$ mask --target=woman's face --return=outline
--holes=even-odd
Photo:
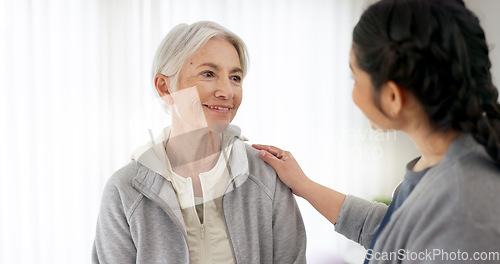
[[[354,102],[357,106],[364,114],[369,120],[373,129],[383,129],[383,130],[391,128],[388,118],[378,109],[374,103],[373,89],[370,77],[366,72],[359,68],[354,53],[351,48],[350,57],[350,65],[354,81],[352,93],[352,98]]]
[[[241,103],[242,97],[242,84],[243,74],[240,63],[238,54],[234,46],[229,42],[221,38],[214,37],[198,50],[183,66],[179,74],[178,83],[178,89],[171,94],[174,102],[174,110],[180,119],[196,128],[200,126],[207,126],[212,128],[216,125],[227,125],[233,120]]]

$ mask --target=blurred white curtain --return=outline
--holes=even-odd
[[[127,162],[133,149],[149,139],[147,127],[156,132],[168,123],[168,117],[162,115],[152,95],[150,72],[153,54],[160,41],[175,24],[211,20],[219,23],[241,36],[248,46],[250,54],[250,71],[244,82],[243,103],[234,122],[253,143],[272,144],[291,151],[309,176],[324,185],[369,199],[383,195],[388,196],[401,178],[406,160],[415,155],[415,151],[404,135],[392,133],[382,135],[369,130],[368,123],[351,101],[351,82],[348,61],[352,28],[366,4],[366,0],[265,1],[245,0],[184,1],[177,0],[0,0],[0,263],[89,263],[96,221],[103,187],[109,176]],[[331,263],[335,260],[360,262],[363,257],[363,249],[334,232],[333,226],[303,200],[298,198],[308,233],[308,257],[310,263]]]

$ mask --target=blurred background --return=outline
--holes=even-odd
[[[336,190],[369,199],[390,199],[393,190],[401,180],[407,162],[418,155],[414,146],[404,134],[393,132],[383,134],[369,129],[369,123],[351,101],[352,82],[348,64],[352,29],[361,13],[372,0],[283,0],[279,1],[249,0],[160,0],[0,0],[0,263],[89,263],[102,191],[105,183],[112,173],[127,163],[134,149],[149,140],[148,129],[156,133],[169,123],[170,118],[162,112],[152,94],[151,66],[154,53],[161,40],[174,25],[202,20],[214,20],[236,33],[247,43],[250,55],[250,68],[243,87],[243,103],[234,121],[251,143],[272,144],[292,152],[310,178]],[[365,253],[364,249],[334,231],[334,227],[303,199],[297,198],[306,225],[309,263],[361,263]],[[490,44],[494,80],[498,86],[500,54],[496,46],[500,42],[499,23],[500,0],[467,0],[467,4],[480,18]]]

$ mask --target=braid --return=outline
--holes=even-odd
[[[353,50],[360,67],[369,74],[377,96],[383,84],[391,80],[414,94],[421,104],[436,130],[447,131],[451,129],[472,134],[476,141],[483,145],[493,160],[500,164],[500,106],[497,101],[498,92],[491,79],[489,53],[484,32],[479,23],[479,19],[469,10],[461,0],[383,0],[367,8],[353,31]],[[374,100],[376,105],[380,108],[380,100]]]
[[[500,134],[499,136],[500,128],[500,119],[498,109],[499,106],[497,102],[488,106],[496,108],[496,112],[493,117],[491,112],[485,112],[477,121],[472,132],[472,134],[477,142],[485,146],[485,148],[489,155],[498,163],[500,163]]]
[[[491,65],[488,55],[489,51],[487,45],[484,32],[480,26],[478,18],[471,12],[465,9],[468,16],[458,16],[456,20],[463,36],[465,47],[462,51],[467,58],[468,64],[462,63],[463,67],[467,67],[469,72],[460,77],[454,77],[458,80],[463,78],[466,85],[462,85],[457,94],[457,101],[463,105],[455,108],[455,115],[452,121],[452,127],[459,131],[471,133],[477,142],[484,146],[487,152],[493,160],[500,164],[500,106],[498,103],[498,89],[493,85],[490,71]]]

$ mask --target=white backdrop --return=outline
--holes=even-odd
[[[366,120],[352,102],[348,56],[352,29],[368,0],[259,1],[251,0],[225,1],[123,0],[0,0],[0,263],[89,263],[98,209],[103,186],[113,172],[127,163],[134,148],[148,140],[147,128],[157,131],[169,122],[153,99],[150,72],[153,54],[160,41],[174,25],[202,20],[215,21],[235,32],[247,43],[250,54],[250,70],[244,82],[243,103],[233,123],[241,127],[244,135],[254,143],[272,144],[291,151],[309,176],[324,185],[369,199],[389,195],[402,177],[406,162],[418,154],[407,137],[398,133],[380,134],[370,131]],[[361,262],[364,250],[335,232],[333,226],[302,199],[298,198],[308,234],[308,258],[310,263]]]

